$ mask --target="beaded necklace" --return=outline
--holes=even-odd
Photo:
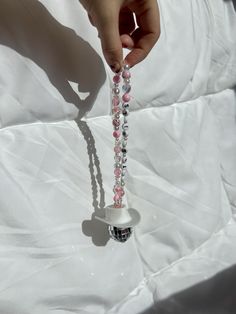
[[[122,201],[125,194],[125,178],[127,167],[127,155],[128,127],[129,129],[127,117],[129,113],[129,103],[131,99],[130,95],[131,87],[130,81],[131,77],[129,65],[125,64],[121,71],[113,77],[112,96],[112,112],[113,136],[115,140],[114,151],[115,155],[114,156],[115,162],[114,167],[115,183],[113,189],[114,195],[113,199],[114,203],[105,208],[105,217],[95,217],[109,225],[108,228],[110,236],[113,239],[120,242],[125,242],[131,235],[133,231],[133,227],[139,223],[140,217],[138,211],[132,208],[126,208]],[[123,79],[122,89],[123,95],[121,96],[120,84]],[[121,114],[123,118],[121,122]]]

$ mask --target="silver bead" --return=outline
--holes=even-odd
[[[120,93],[120,89],[118,87],[114,87],[113,89],[113,93],[116,95],[118,95]]]
[[[115,163],[114,166],[114,168],[122,168],[122,164],[120,163]]]
[[[119,126],[114,126],[114,130],[119,130]]]
[[[127,158],[125,157],[122,158],[122,163],[126,163],[127,162]]]
[[[124,78],[124,83],[129,84],[130,84],[130,79],[128,78]]]
[[[123,140],[125,141],[122,141],[122,147],[124,147],[124,149],[127,145],[127,141]]]
[[[125,186],[125,182],[122,178],[120,184],[121,182],[121,186]]]
[[[131,67],[127,64],[124,65],[124,70],[129,70],[130,68]]]

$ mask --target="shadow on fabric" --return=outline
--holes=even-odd
[[[234,6],[235,12],[236,10],[236,0],[223,0],[226,1],[232,1],[232,2]]]
[[[99,208],[104,208],[104,191],[102,185],[102,177],[99,165],[100,165],[96,151],[94,138],[87,124],[81,119],[87,112],[91,110],[101,86],[104,84],[106,77],[104,66],[100,57],[91,46],[71,29],[59,23],[38,0],[1,0],[0,7],[0,44],[10,47],[23,56],[29,58],[45,71],[50,81],[63,97],[65,101],[73,104],[80,110],[76,122],[87,144],[93,199],[93,206],[95,211],[92,216],[91,220],[87,220],[82,223],[82,229],[84,234],[91,237],[94,244],[100,246],[106,244],[109,237],[107,227],[105,224],[95,219],[93,215],[98,214]],[[78,91],[84,93],[90,93],[86,99],[82,100],[69,83],[69,81],[78,84]],[[100,189],[100,202],[98,205],[97,196],[97,182]],[[95,178],[94,171],[94,164],[97,173]]]
[[[161,301],[151,308],[139,314],[236,314],[236,265],[235,265],[219,273],[213,277],[194,286],[173,295],[168,298]]]
[[[71,29],[59,23],[38,0],[1,0],[0,9],[0,44],[7,46],[13,49],[23,56],[29,58],[45,71],[50,81],[60,93],[67,102],[72,103],[79,109],[79,120],[86,114],[85,113],[91,110],[99,90],[104,83],[106,78],[104,66],[100,57],[91,46]],[[81,100],[78,94],[72,88],[68,81],[78,84],[79,91],[83,93],[86,92],[90,94],[85,100]]]
[[[90,220],[84,220],[82,224],[82,230],[85,235],[91,238],[94,245],[99,246],[105,246],[110,238],[108,230],[108,225],[96,219],[95,216],[104,216],[105,200],[105,192],[103,186],[102,174],[100,168],[100,163],[98,158],[94,139],[91,131],[86,121],[80,121],[77,122],[79,128],[85,140],[87,145],[87,149],[89,160],[89,168],[91,181],[93,204],[94,212],[92,215]],[[97,192],[99,187],[99,193]]]

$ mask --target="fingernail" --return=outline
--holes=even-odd
[[[121,68],[119,63],[117,62],[113,63],[115,64],[110,65],[111,70],[116,73],[119,73],[120,69]]]
[[[124,62],[124,66],[127,65],[130,69],[134,66],[132,65],[130,65],[126,60],[125,58]]]

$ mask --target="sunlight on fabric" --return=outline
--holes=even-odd
[[[74,91],[79,96],[81,100],[85,100],[90,94],[90,92],[80,92],[79,89],[79,84],[68,80],[68,84],[69,83],[71,87]]]

